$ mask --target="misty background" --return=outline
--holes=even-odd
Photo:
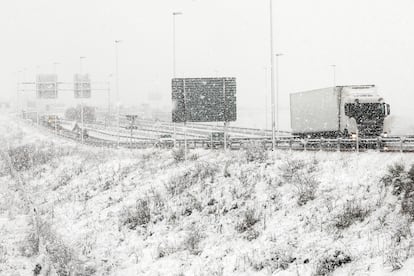
[[[14,100],[16,96],[16,83],[18,79],[22,81],[34,81],[36,73],[52,73],[55,68],[59,81],[72,83],[74,74],[80,71],[80,56],[86,57],[82,62],[82,72],[90,74],[92,82],[111,82],[111,103],[115,98],[115,40],[123,40],[119,45],[119,87],[121,103],[127,106],[147,104],[171,113],[171,97],[173,22],[172,12],[183,12],[176,19],[176,77],[237,77],[238,121],[230,125],[270,128],[270,58],[269,1],[237,0],[79,0],[18,0],[13,1],[2,1],[0,8],[1,49],[0,54],[0,81],[3,85],[0,95],[0,100]],[[287,1],[273,0],[274,53],[283,53],[279,60],[280,129],[290,130],[289,105],[289,93],[331,86],[333,82],[332,64],[336,65],[336,85],[365,84],[374,84],[378,86],[379,92],[391,106],[391,112],[397,125],[405,125],[405,129],[414,133],[413,113],[414,38],[412,34],[414,2],[410,0],[368,0],[364,1],[350,0],[293,0]],[[105,105],[107,98],[105,93],[96,92],[91,100],[97,104]],[[62,102],[73,98],[73,92],[62,92]]]

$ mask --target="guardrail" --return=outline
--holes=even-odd
[[[297,137],[289,136],[280,136],[275,139],[277,149],[288,150],[318,151],[333,151],[362,152],[372,150],[382,152],[414,152],[414,137],[405,136],[349,139],[340,138],[334,139],[323,138],[317,139],[301,139]],[[85,143],[97,146],[102,146],[115,147],[119,144],[117,142],[118,134],[114,131],[106,131],[104,127],[100,125],[89,125],[86,127],[92,135],[94,131],[103,137],[94,137],[91,135],[86,139]],[[143,148],[156,147],[171,148],[171,143],[163,143],[153,138],[131,136],[123,132],[120,136],[120,141],[119,146],[130,148]],[[238,138],[234,137],[229,139],[227,145],[229,149],[236,150],[247,147],[251,144],[255,144],[268,150],[272,150],[272,140],[268,137],[242,137]],[[200,148],[215,149],[224,148],[224,142],[219,140],[210,140],[206,138],[187,138],[187,148]],[[176,139],[176,147],[185,147],[185,139]],[[77,137],[69,133],[63,134],[61,131],[60,135],[76,140],[80,140]]]

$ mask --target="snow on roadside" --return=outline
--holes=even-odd
[[[300,152],[279,151],[262,162],[247,162],[244,151],[231,152],[196,150],[191,153],[193,161],[176,162],[171,151],[150,149],[146,150],[120,150],[91,148],[55,139],[54,144],[63,154],[46,163],[23,173],[38,204],[42,206],[43,216],[62,237],[69,246],[96,268],[97,275],[311,275],[325,258],[333,256],[348,256],[353,260],[334,270],[336,275],[410,275],[414,267],[414,260],[410,257],[401,269],[393,273],[386,262],[391,233],[404,226],[405,219],[398,211],[397,198],[388,193],[382,198],[380,179],[386,172],[388,166],[397,162],[410,166],[414,161],[414,154],[384,153],[369,152],[365,153]],[[52,136],[38,134],[32,127],[23,125],[20,133],[12,130],[5,139],[13,139],[15,144],[33,142],[40,146]],[[343,228],[338,228],[337,220],[350,202],[361,208],[364,217]],[[313,197],[300,200],[300,184],[295,183],[295,178],[315,185]],[[2,121],[0,127],[8,129],[7,122]]]

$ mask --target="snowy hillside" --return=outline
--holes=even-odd
[[[0,118],[1,150],[9,155],[16,173],[23,180],[24,188],[17,185],[8,168],[8,161],[2,156],[0,167],[0,275],[32,275],[36,264],[42,265],[41,273],[50,270],[49,275],[65,275],[70,271],[79,275],[306,275],[414,275],[413,213],[414,207],[413,182],[408,171],[414,162],[414,154],[370,153],[301,152],[278,151],[273,154],[253,145],[246,150],[229,152],[200,150],[190,152],[188,161],[182,161],[182,152],[152,149],[131,151],[88,147],[58,138],[27,125]],[[31,199],[41,219],[36,223],[31,220],[30,211],[22,199],[25,195]]]

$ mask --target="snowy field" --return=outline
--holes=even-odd
[[[7,160],[2,156],[0,164],[0,275],[32,275],[36,264],[42,265],[41,275],[63,275],[67,272],[79,273],[74,275],[327,275],[414,275],[413,198],[395,191],[399,183],[412,186],[408,171],[414,162],[414,154],[384,153],[346,153],[278,151],[272,154],[252,145],[248,150],[231,152],[196,150],[190,152],[188,161],[181,160],[182,154],[178,151],[151,149],[146,150],[100,149],[84,146],[44,133],[38,133],[36,128],[0,116],[1,151],[10,155],[13,166],[25,185],[21,189],[9,172]],[[41,226],[32,222],[28,206],[21,200],[24,195],[29,196],[41,217]],[[405,170],[391,176],[388,168],[397,164],[404,165]]]

